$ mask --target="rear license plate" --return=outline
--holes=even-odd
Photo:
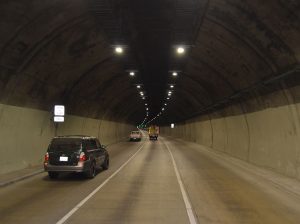
[[[68,161],[68,157],[60,156],[60,161]]]

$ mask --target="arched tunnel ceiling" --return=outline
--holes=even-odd
[[[223,102],[223,106],[231,99],[248,96],[254,97],[283,88],[278,83],[267,89],[255,88],[262,83],[266,84],[273,80],[286,81],[285,85],[300,85],[299,70],[300,49],[300,2],[295,0],[156,0],[150,1],[130,0],[47,0],[43,1],[35,0],[24,1],[18,0],[5,1],[1,0],[0,4],[0,103],[49,110],[57,103],[65,103],[68,113],[76,115],[104,119],[123,120],[137,124],[144,119],[146,113],[144,103],[148,103],[150,119],[159,113],[164,103],[169,103],[158,122],[162,123],[180,121],[200,114]],[[126,45],[124,56],[115,55],[113,47],[116,43]],[[187,46],[187,53],[180,57],[175,54],[174,47],[179,44]],[[146,100],[142,100],[135,86],[142,83],[142,89],[146,94]],[[175,84],[174,93],[168,102],[166,94],[170,84]],[[133,68],[138,74],[133,78],[127,74]],[[174,78],[169,71],[179,71],[178,77]],[[290,77],[287,82],[284,77]]]

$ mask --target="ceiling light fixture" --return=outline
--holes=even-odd
[[[175,78],[178,74],[177,72],[173,72],[172,74]]]
[[[123,47],[119,46],[115,47],[115,52],[118,54],[122,54],[124,51]]]
[[[178,46],[176,50],[178,54],[181,54],[185,53],[185,48],[181,46],[179,48]]]
[[[130,72],[129,75],[131,76],[135,76],[135,72]]]

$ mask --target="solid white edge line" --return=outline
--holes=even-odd
[[[190,224],[197,224],[197,222],[190,202],[185,189],[180,175],[173,155],[170,149],[166,143],[164,143],[171,156],[172,161],[175,172],[177,179],[177,180],[179,184],[182,195],[185,205],[187,212],[189,218]]]
[[[71,210],[63,217],[57,222],[55,223],[58,224],[62,224],[66,221],[81,207],[92,197],[104,186],[116,175],[134,158],[141,150],[143,148],[144,144],[126,161],[118,170],[117,170],[110,176],[100,185],[85,198],[81,201]]]

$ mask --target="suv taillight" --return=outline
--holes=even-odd
[[[44,162],[48,162],[49,160],[49,153],[47,152],[44,157]]]
[[[84,152],[81,152],[79,159],[79,161],[86,161],[87,159],[87,158]]]

